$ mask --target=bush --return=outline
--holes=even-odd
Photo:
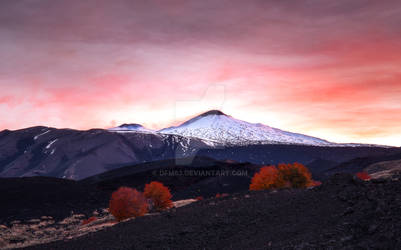
[[[266,189],[277,188],[282,186],[282,182],[279,175],[279,172],[275,166],[266,166],[261,168],[259,172],[255,174],[251,181],[251,183],[249,189],[252,190],[262,190]]]
[[[299,163],[294,163],[292,164],[280,164],[278,165],[278,169],[280,177],[284,183],[285,186],[289,186],[295,188],[304,188],[309,186],[313,184],[313,182],[311,174],[307,168],[303,165]]]
[[[197,201],[200,201],[204,199],[202,196],[199,196],[195,198]]]
[[[97,220],[97,218],[95,217],[91,217],[87,219],[82,221],[81,225],[85,225]]]
[[[299,188],[303,188],[311,186],[316,186],[322,183],[313,181],[310,173],[308,169],[303,165],[299,163],[294,163],[292,164],[279,164],[277,169],[275,166],[266,166],[261,168],[259,172],[255,174],[251,181],[249,189],[252,190],[263,190],[267,189],[288,187]]]
[[[109,203],[109,210],[112,215],[118,220],[116,221],[121,221],[128,218],[135,217],[143,216],[147,212],[148,206],[146,199],[142,193],[134,189],[127,187],[121,187],[116,191],[112,193],[111,199]]]
[[[161,183],[155,181],[145,185],[144,193],[145,197],[151,200],[152,206],[154,209],[159,211],[162,210],[170,208],[173,204],[171,200],[172,195],[171,194],[169,189]]]
[[[357,173],[356,174],[356,175],[359,179],[364,180],[366,181],[371,179],[370,175],[366,172],[359,172]]]
[[[320,181],[311,181],[313,182],[309,184],[308,187],[312,187],[319,186],[322,184]]]

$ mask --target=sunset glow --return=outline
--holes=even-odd
[[[0,4],[0,129],[18,129],[38,125],[76,129],[107,128],[124,123],[139,123],[151,129],[158,129],[177,124],[208,109],[219,109],[235,118],[323,138],[335,142],[358,142],[401,146],[401,1],[356,0],[352,1],[261,1],[257,0],[187,1],[178,0],[162,1],[108,1],[104,0],[72,1],[35,0],[31,1],[2,0]]]

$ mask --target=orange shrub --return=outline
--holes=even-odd
[[[81,225],[85,225],[97,220],[97,218],[95,217],[91,217],[87,219],[82,221]]]
[[[311,174],[307,168],[302,164],[298,163],[294,163],[292,164],[280,164],[278,165],[278,169],[280,177],[285,184],[291,187],[296,188],[304,188],[310,186],[313,182]]]
[[[150,199],[152,203],[152,207],[157,210],[162,210],[170,208],[173,204],[171,200],[172,195],[171,194],[169,189],[161,183],[155,181],[145,185],[144,194],[146,198]]]
[[[320,181],[312,181],[308,186],[308,187],[312,187],[319,186],[322,184]]]
[[[280,176],[279,177],[279,172],[275,166],[266,166],[261,168],[259,172],[255,174],[251,181],[251,183],[249,189],[252,190],[262,190],[266,189],[277,188],[282,186],[282,182]]]
[[[143,215],[147,212],[148,206],[146,199],[142,193],[134,189],[127,187],[121,187],[116,191],[112,193],[111,199],[109,203],[109,210],[112,215],[119,221],[132,217],[138,217]]]
[[[299,163],[295,163],[291,164],[279,164],[277,169],[275,166],[266,166],[261,168],[259,172],[255,174],[251,181],[249,190],[261,190],[275,188],[291,187],[296,188],[303,188],[311,186],[316,186],[322,184],[319,182],[313,181],[311,174],[307,168],[303,165]]]
[[[357,173],[356,174],[356,175],[359,179],[363,180],[367,181],[365,180],[369,180],[371,179],[370,175],[366,172],[359,172]]]

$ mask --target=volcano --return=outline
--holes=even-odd
[[[159,133],[168,134],[174,134],[189,137],[193,137],[211,141],[217,144],[230,145],[268,144],[296,144],[320,146],[330,146],[336,144],[325,140],[314,137],[296,133],[285,131],[258,123],[251,123],[236,119],[218,110],[211,110],[195,117],[185,122],[180,125],[167,128],[158,131]]]

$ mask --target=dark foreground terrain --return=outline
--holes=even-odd
[[[346,174],[337,174],[316,188],[304,190],[293,190],[242,192],[222,198],[212,198],[197,202],[184,207],[169,210],[158,215],[147,216],[120,223],[104,230],[67,241],[60,241],[42,245],[33,246],[25,249],[295,249],[401,249],[401,185],[400,176],[393,176],[393,179],[373,180],[365,182]]]
[[[27,177],[25,178],[0,178],[0,224],[8,225],[14,220],[25,221],[31,219],[37,219],[43,216],[51,216],[57,221],[61,220],[67,217],[72,213],[81,213],[89,215],[96,209],[106,207],[108,203],[109,195],[98,190],[91,186],[82,184],[76,181],[47,177]]]
[[[233,193],[248,190],[251,178],[260,167],[255,165],[242,163],[217,161],[209,158],[197,157],[190,161],[180,162],[174,159],[136,165],[114,170],[79,181],[47,177],[0,178],[0,224],[10,225],[10,223],[16,220],[23,222],[43,216],[51,216],[56,222],[60,221],[74,213],[89,216],[96,210],[100,210],[107,207],[112,192],[123,186],[131,187],[143,191],[145,184],[154,181],[159,181],[168,186],[173,195],[173,200],[178,200],[194,198],[199,196],[210,197],[218,193]]]

